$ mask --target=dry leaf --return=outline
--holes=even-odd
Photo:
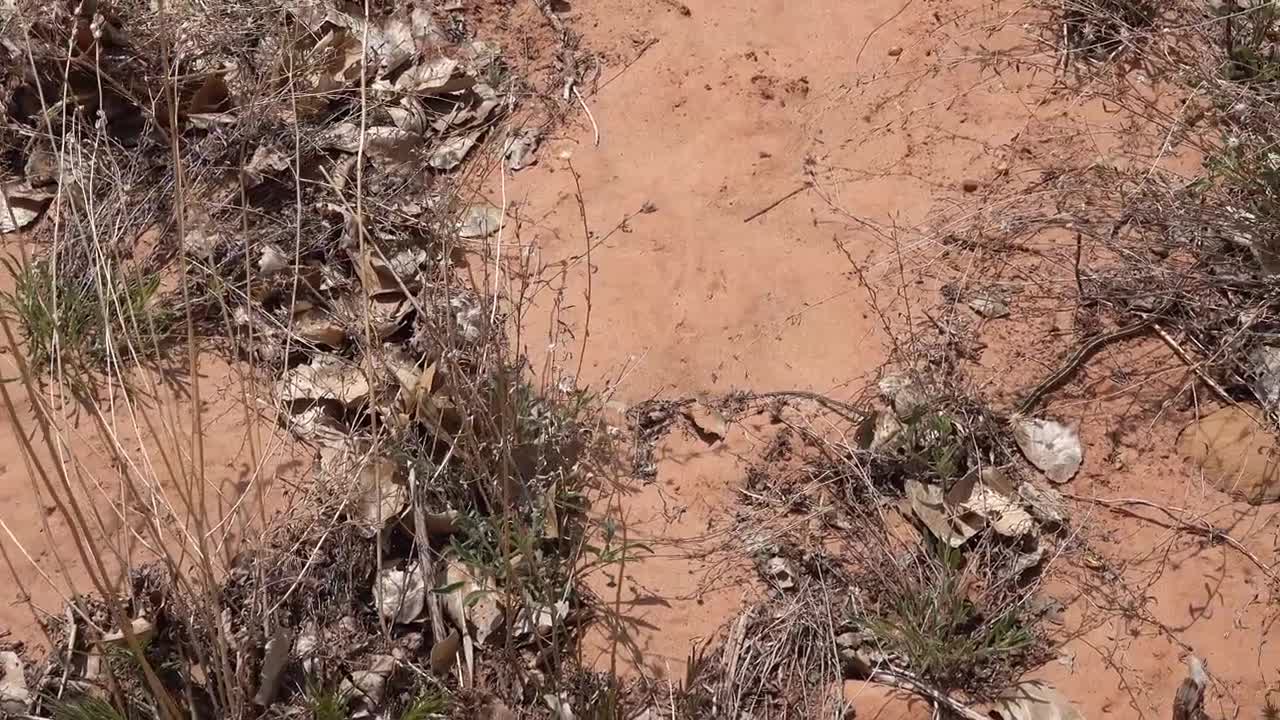
[[[950,510],[946,506],[942,488],[935,484],[923,483],[913,479],[907,479],[904,488],[914,513],[935,537],[945,542],[951,547],[960,547],[983,527],[982,518],[970,514],[961,515]]]
[[[439,144],[432,152],[428,159],[428,164],[437,170],[446,171],[452,170],[458,166],[475,145],[478,134],[472,133],[453,137]]]
[[[461,647],[461,635],[457,629],[451,631],[445,638],[435,643],[430,652],[430,667],[435,674],[443,674],[451,668],[458,652]]]
[[[380,616],[399,625],[415,621],[421,614],[424,608],[428,590],[425,579],[418,564],[413,564],[406,571],[396,570],[383,570],[379,575],[374,587],[374,595]]]
[[[364,372],[335,356],[319,355],[308,364],[301,365],[288,372],[278,385],[277,392],[282,401],[318,400],[331,399],[348,405],[362,402],[368,398],[371,389]]]
[[[1030,462],[1043,472],[1054,483],[1065,483],[1073,477],[1082,463],[1083,452],[1078,435],[1073,430],[1055,421],[1031,418],[1021,418],[1014,421],[1013,434],[1019,447]]]
[[[0,234],[6,234],[25,228],[37,219],[54,194],[45,191],[33,189],[20,183],[10,183],[3,186],[3,191],[0,195]]]
[[[269,706],[275,698],[278,691],[283,672],[288,663],[290,649],[292,642],[292,631],[282,626],[278,626],[273,635],[266,643],[260,677],[259,689],[254,697],[254,702],[261,706]]]

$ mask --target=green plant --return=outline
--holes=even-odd
[[[347,699],[342,692],[339,686],[328,684],[313,680],[309,680],[304,691],[304,701],[306,709],[311,715],[312,720],[347,720]]]
[[[436,690],[425,690],[410,704],[400,716],[400,720],[429,720],[434,717],[444,715],[448,709],[448,699],[443,693]]]
[[[14,289],[0,297],[17,321],[27,344],[27,353],[35,367],[45,368],[54,359],[69,365],[101,364],[110,357],[125,358],[147,355],[154,342],[168,333],[176,319],[172,313],[156,307],[155,298],[160,285],[158,275],[131,277],[106,269],[94,268],[87,282],[73,273],[56,272],[48,258],[18,264],[9,258],[0,258],[5,268],[15,279]]]
[[[983,608],[969,598],[970,586],[962,552],[941,542],[927,542],[918,573],[901,573],[899,584],[888,588],[888,595],[882,599],[880,612],[863,618],[865,625],[890,649],[903,657],[913,671],[945,687],[964,687],[971,678],[980,677],[990,665],[1031,645],[1033,637],[1016,612],[1016,603]]]
[[[906,419],[901,446],[905,454],[908,470],[917,473],[925,473],[942,480],[958,477],[963,473],[966,454],[963,436],[952,418],[948,414],[932,412],[922,412]]]

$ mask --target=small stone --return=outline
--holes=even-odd
[[[888,55],[891,57],[896,57],[900,56],[903,52],[903,48],[899,46],[894,46],[888,49]]]
[[[981,184],[975,179],[964,179],[961,184],[962,190],[966,193],[972,193],[977,191]]]

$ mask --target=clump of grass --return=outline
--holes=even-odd
[[[982,589],[973,566],[983,559],[981,553],[969,559],[959,550],[926,537],[923,553],[899,572],[883,575],[884,581],[876,593],[875,604],[858,619],[873,632],[886,650],[899,656],[912,671],[942,689],[979,689],[1008,676],[1007,668],[1018,665],[1009,661],[1033,648],[1035,636],[1020,612],[1021,603]]]
[[[159,276],[130,276],[118,271],[95,271],[87,277],[73,273],[55,272],[50,258],[33,259],[21,264],[5,257],[3,269],[14,277],[14,290],[0,296],[23,336],[30,361],[38,368],[46,368],[54,360],[71,367],[100,368],[112,357],[134,358],[149,357],[162,340],[170,334],[176,320],[175,314],[159,307],[156,302],[159,285]]]

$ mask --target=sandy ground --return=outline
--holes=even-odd
[[[1019,5],[972,0],[884,2],[689,0],[687,15],[674,2],[574,2],[565,14],[606,59],[589,112],[542,148],[538,166],[506,178],[492,194],[520,221],[517,242],[541,262],[546,283],[532,300],[531,323],[555,316],[572,335],[531,326],[523,344],[534,359],[553,357],[618,408],[655,397],[798,389],[852,399],[889,356],[894,333],[916,321],[945,281],[1001,282],[1043,299],[1004,323],[971,322],[963,331],[986,344],[972,369],[994,397],[1008,397],[1049,369],[1076,334],[1052,251],[1067,239],[1053,235],[1019,251],[1039,259],[996,266],[969,264],[943,243],[932,223],[1027,185],[1055,163],[1117,162],[1132,136],[1105,102],[1054,88],[1053,60],[1034,40]],[[1280,653],[1266,632],[1277,615],[1264,573],[1236,549],[1080,502],[1075,543],[1056,563],[1050,592],[1066,604],[1059,659],[1039,670],[1091,717],[1166,718],[1187,652],[1206,658],[1214,678],[1210,709],[1222,717],[1258,715],[1280,664]],[[619,596],[628,620],[618,666],[660,677],[680,677],[691,646],[708,638],[760,589],[730,530],[745,468],[770,438],[767,418],[752,416],[715,445],[679,431],[661,441],[656,480],[630,483],[617,499],[631,539],[654,547],[653,557],[628,565]],[[1176,432],[1197,410],[1168,401],[1185,383],[1185,372],[1161,346],[1136,343],[1101,354],[1081,377],[1054,397],[1047,411],[1079,427],[1086,444],[1086,467],[1067,489],[1080,496],[1148,498],[1209,516],[1268,566],[1277,558],[1277,510],[1239,504],[1208,488],[1173,451]],[[12,379],[12,361],[0,364],[22,418],[0,436],[0,516],[35,563],[11,557],[22,584],[0,608],[0,627],[17,640],[36,637],[22,592],[41,610],[53,611],[70,585],[85,586],[73,556],[64,576],[54,555],[74,553],[67,530],[33,490],[15,438],[30,431],[30,399]],[[206,482],[197,494],[224,508],[255,487],[281,488],[302,467],[287,450],[268,456],[257,474],[240,439],[245,417],[235,376],[212,360],[205,366]],[[104,446],[86,424],[74,442],[89,477],[119,482]],[[184,399],[154,398],[154,417],[185,417]],[[103,505],[104,533],[119,548],[121,519]],[[599,636],[592,660],[607,668],[614,645]],[[261,447],[270,445],[270,425],[262,420]],[[602,578],[598,591],[612,599],[615,588]]]
[[[540,254],[550,286],[535,302],[548,316],[560,297],[560,321],[573,330],[548,348],[535,332],[525,342],[534,358],[554,352],[569,375],[582,360],[580,379],[620,404],[734,390],[812,390],[847,399],[861,389],[888,354],[892,339],[879,317],[901,332],[947,281],[991,281],[1041,299],[1003,323],[970,322],[963,332],[986,345],[972,369],[992,397],[1011,397],[1050,370],[1075,337],[1067,280],[1052,251],[1070,238],[1048,235],[1017,251],[1033,260],[978,266],[948,250],[931,223],[1030,184],[1049,166],[1119,162],[1135,141],[1127,122],[1102,100],[1054,88],[1053,58],[1034,39],[1023,7],[1007,3],[689,2],[687,17],[669,3],[576,2],[569,16],[609,61],[588,104],[598,132],[583,114],[577,128],[543,146],[540,165],[505,179],[502,200],[521,223],[516,241]],[[1215,679],[1210,707],[1224,718],[1259,713],[1280,661],[1280,652],[1266,634],[1276,615],[1265,574],[1234,549],[1081,502],[1075,552],[1058,560],[1050,588],[1070,609],[1059,633],[1061,656],[1040,671],[1091,717],[1166,717],[1188,652],[1206,658]],[[724,552],[746,463],[764,439],[748,422],[716,446],[677,432],[660,447],[657,481],[633,486],[620,501],[632,538],[659,547],[654,558],[628,566],[621,596],[628,603],[629,639],[640,654],[619,661],[657,677],[681,675],[691,645],[710,636],[757,590],[745,559]],[[1085,471],[1066,489],[1081,496],[1149,498],[1210,517],[1269,565],[1276,556],[1276,510],[1240,504],[1208,488],[1173,451],[1175,435],[1196,409],[1167,403],[1186,382],[1186,371],[1162,346],[1137,343],[1105,353],[1045,410],[1079,427],[1087,446]],[[1163,167],[1194,169],[1196,160],[1172,153],[1158,160]],[[610,642],[601,641],[598,662],[611,663]],[[577,197],[579,183],[590,235],[585,235]],[[754,213],[812,183],[755,220]]]
[[[246,411],[246,388],[237,369],[209,352],[198,365],[203,463],[195,462],[191,436],[194,383],[180,358],[173,367],[131,370],[128,375],[133,390],[126,394],[118,384],[101,386],[95,403],[84,403],[58,393],[49,383],[42,383],[34,399],[22,381],[11,351],[0,354],[0,379],[16,413],[0,409],[0,516],[7,582],[0,610],[0,642],[25,643],[34,650],[47,642],[39,623],[50,616],[62,617],[66,599],[77,592],[94,593],[99,589],[86,568],[97,567],[92,550],[102,561],[101,581],[119,588],[128,570],[158,557],[157,543],[164,543],[179,562],[194,563],[196,548],[209,553],[214,569],[223,568],[268,517],[288,510],[288,498],[298,479],[310,476],[310,457],[256,410]],[[93,532],[85,536],[73,532],[62,509],[81,514]],[[47,442],[38,421],[37,404],[50,407],[52,443]],[[11,276],[0,278],[0,292],[13,289]],[[150,517],[160,517],[158,536],[147,525]],[[17,253],[16,239],[7,239],[5,253]],[[65,477],[57,471],[58,463],[67,469]],[[28,442],[34,457],[23,451]]]

